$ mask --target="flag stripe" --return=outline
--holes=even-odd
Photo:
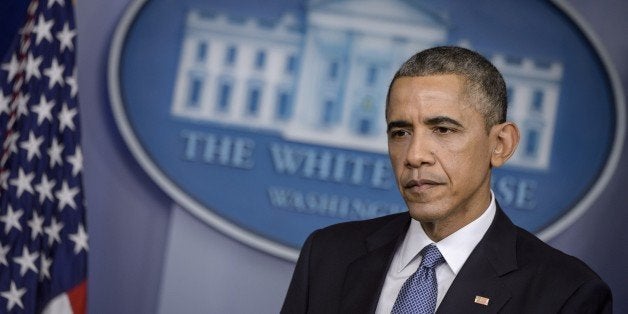
[[[87,309],[86,299],[87,289],[87,281],[83,281],[83,282],[69,291],[68,296],[74,314],[83,314],[87,313],[86,309]]]

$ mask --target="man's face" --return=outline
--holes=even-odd
[[[490,199],[490,168],[493,143],[485,127],[484,117],[477,111],[476,106],[463,92],[464,82],[463,78],[457,75],[435,75],[419,77],[402,77],[397,79],[391,88],[387,114],[389,154],[399,189],[413,218],[425,223],[439,223],[456,230],[474,220],[488,207]]]

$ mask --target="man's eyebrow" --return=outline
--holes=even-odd
[[[425,119],[424,122],[427,125],[432,125],[430,126],[448,124],[457,126],[458,127],[462,128],[463,126],[461,123],[454,119],[446,116],[435,116],[437,117],[433,117]]]
[[[412,123],[408,121],[402,120],[396,120],[388,123],[387,128],[387,132],[394,128],[404,128],[411,127],[412,125]]]

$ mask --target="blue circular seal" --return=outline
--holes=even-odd
[[[561,231],[588,209],[606,185],[617,164],[625,129],[623,98],[618,79],[596,39],[565,3],[534,1],[467,1],[451,2],[388,0],[336,0],[276,1],[262,6],[254,1],[178,1],[155,0],[133,2],[116,30],[109,57],[109,93],[117,125],[132,153],[149,175],[174,201],[214,227],[247,244],[283,258],[295,260],[306,235],[318,228],[344,221],[371,218],[407,210],[396,187],[386,149],[384,109],[387,86],[398,66],[414,52],[440,44],[462,45],[480,52],[493,62],[505,76],[509,92],[509,119],[518,123],[523,137],[517,152],[504,168],[495,169],[491,185],[498,201],[515,223],[547,239]]]

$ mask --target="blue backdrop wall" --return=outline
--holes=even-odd
[[[217,231],[176,205],[139,166],[124,142],[114,120],[107,88],[108,55],[114,31],[129,4],[130,0],[114,0],[106,2],[82,1],[77,2],[79,81],[85,162],[85,182],[90,240],[89,279],[89,309],[94,313],[277,313],[290,280],[294,263],[256,250]],[[585,213],[566,229],[547,240],[550,244],[585,261],[609,283],[613,291],[616,313],[628,313],[628,273],[624,270],[628,261],[628,214],[626,210],[628,178],[628,145],[624,142],[618,166],[605,189]],[[584,0],[567,1],[596,35],[619,75],[624,95],[628,90],[628,43],[624,38],[628,30],[628,2],[617,0],[588,1]],[[0,7],[0,49],[5,50],[21,16],[14,14],[27,6],[21,1],[4,1]],[[579,131],[586,132],[588,127],[584,124]]]

